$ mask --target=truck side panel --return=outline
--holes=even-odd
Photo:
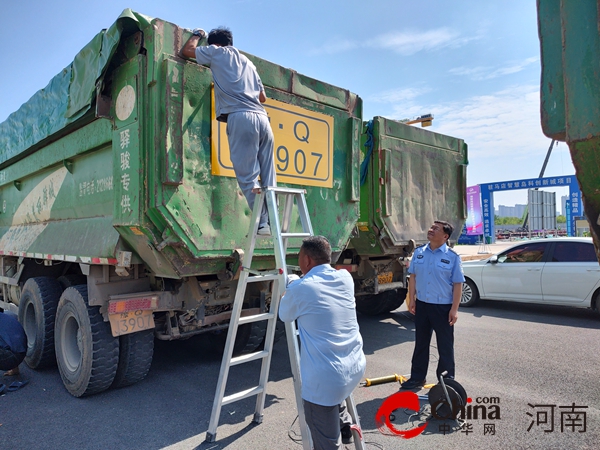
[[[594,1],[583,1],[573,2],[554,0],[538,0],[538,21],[542,61],[541,100],[542,126],[545,134],[554,139],[566,141],[569,146],[578,181],[581,189],[584,208],[599,259],[600,255],[600,192],[597,187],[600,176],[600,154],[598,150],[600,143],[600,35],[598,27],[598,3]]]

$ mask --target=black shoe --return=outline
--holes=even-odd
[[[341,433],[342,443],[345,444],[350,444],[353,442],[353,438],[350,426],[349,424],[345,425],[341,428]]]
[[[415,380],[411,378],[403,383],[401,385],[400,389],[403,390],[409,390],[419,388],[424,386],[426,381],[425,379],[421,380]]]

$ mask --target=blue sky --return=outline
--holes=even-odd
[[[18,2],[3,2],[0,32],[0,123],[71,61],[76,53],[100,30],[111,25],[125,7],[190,28],[200,27],[207,30],[220,25],[231,27],[236,47],[309,76],[350,90],[363,98],[365,120],[374,116],[402,119],[430,113],[435,116],[431,130],[465,139],[469,146],[468,184],[538,177],[550,141],[541,132],[539,113],[539,89],[540,65],[535,0],[441,1],[418,2],[401,0],[329,0],[293,2],[282,0],[247,0],[208,2],[139,0],[90,2],[78,0],[22,0]],[[554,150],[546,171],[546,176],[574,174],[567,145],[561,142]],[[526,203],[526,190],[495,195],[495,205]]]

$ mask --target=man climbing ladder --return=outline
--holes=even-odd
[[[288,269],[286,262],[286,251],[289,239],[300,238],[328,242],[323,237],[314,238],[303,189],[268,187],[262,189],[255,204],[235,299],[224,353],[206,440],[213,443],[216,439],[216,431],[222,406],[257,394],[254,422],[262,422],[268,376],[279,303],[286,288]],[[343,297],[351,307],[352,315],[347,308],[337,326],[343,334],[351,329],[357,334],[350,355],[337,355],[339,359],[348,362],[353,358],[356,367],[345,372],[347,389],[337,389],[335,409],[337,435],[322,447],[319,428],[315,432],[319,436],[314,448],[338,448],[340,431],[338,412],[345,409],[340,407],[346,395],[345,403],[352,420],[344,414],[347,425],[353,424],[355,447],[362,450],[363,446],[358,417],[351,393],[364,373],[364,357],[354,309],[353,283],[347,273],[339,272],[344,281],[337,284],[344,287]],[[266,197],[273,238],[276,267],[274,271],[255,271],[250,269],[256,241],[262,201]],[[300,360],[298,353],[298,332],[293,319],[286,323],[287,339],[304,450],[313,449],[310,430],[306,423],[301,393]],[[246,355],[232,357],[237,329],[241,324],[267,320],[264,350]],[[226,396],[224,394],[230,367],[259,359],[263,359],[258,386]],[[272,281],[270,312],[251,316],[240,317],[247,284],[260,281]],[[294,199],[296,204],[303,231],[299,233],[289,232]],[[305,257],[306,252],[301,252],[301,269],[306,276],[313,276],[311,270],[319,258]],[[339,277],[338,273],[325,262],[316,265],[322,267],[316,271],[324,274],[324,281]],[[282,218],[280,222],[277,205],[277,195],[285,197]],[[304,279],[295,282],[291,292],[301,293],[299,287],[308,281]],[[305,330],[300,332],[303,348],[310,344]],[[336,307],[330,311],[331,321],[335,322]],[[325,259],[330,260],[331,250],[327,242],[328,255]],[[310,420],[321,420],[312,413]],[[333,300],[342,302],[337,293]],[[350,279],[349,285],[344,275]],[[348,326],[353,321],[356,326]],[[303,321],[311,320],[306,316]],[[324,372],[323,377],[330,376]],[[345,437],[347,443],[351,438]],[[288,300],[294,297],[291,293]],[[327,382],[326,378],[320,382]]]

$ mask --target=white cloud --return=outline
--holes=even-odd
[[[313,49],[310,52],[310,54],[333,54],[340,53],[351,50],[355,48],[359,47],[359,43],[355,41],[350,40],[341,38],[336,38],[335,40],[331,40],[325,43],[322,47]]]
[[[437,50],[448,47],[458,47],[463,45],[467,42],[477,38],[475,37],[466,38],[461,36],[459,32],[446,28],[440,28],[427,31],[409,31],[395,32],[381,35],[369,40],[365,43],[365,47],[390,49],[400,54],[408,56],[421,51],[426,51]]]
[[[368,101],[383,103],[392,103],[410,100],[427,93],[432,89],[424,87],[425,88],[414,88],[396,89],[387,91],[372,95],[367,98]]]
[[[521,85],[512,87],[489,94],[446,103],[401,105],[396,106],[392,117],[398,120],[426,113],[432,113],[435,118],[432,126],[429,130],[463,139],[469,147],[468,185],[513,179],[534,178],[538,176],[551,140],[541,132],[539,105],[539,85]],[[562,145],[564,154],[553,153],[545,176],[573,174],[574,170],[566,146]]]
[[[448,70],[452,74],[462,76],[462,75],[466,76],[475,81],[487,80],[510,74],[521,72],[523,70],[529,65],[539,61],[539,57],[535,56],[526,59],[522,61],[499,67],[482,66],[468,67],[459,67]]]
[[[477,35],[467,37],[461,36],[460,32],[445,27],[426,31],[398,31],[380,35],[366,41],[355,41],[339,38],[326,42],[322,47],[312,49],[309,53],[313,55],[320,54],[329,54],[338,53],[358,48],[381,49],[387,49],[406,56],[414,54],[422,51],[431,51],[449,47],[455,48],[464,45],[468,42],[481,38]]]

